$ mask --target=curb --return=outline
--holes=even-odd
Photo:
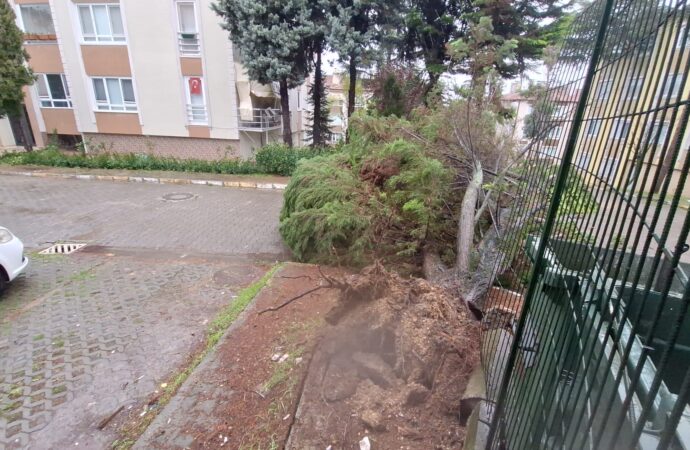
[[[200,185],[218,187],[255,189],[266,190],[286,190],[287,184],[281,183],[265,183],[249,181],[229,181],[197,179],[144,177],[138,176],[118,176],[83,174],[69,174],[45,172],[28,172],[0,170],[0,175],[22,176],[42,178],[55,178],[105,181],[156,184],[185,185]]]

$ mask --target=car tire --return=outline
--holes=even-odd
[[[7,280],[7,275],[5,275],[5,270],[1,265],[0,268],[0,295],[3,292],[9,283],[8,278]]]

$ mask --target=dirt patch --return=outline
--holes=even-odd
[[[313,358],[295,423],[286,448],[299,449],[359,449],[361,440],[367,436],[373,449],[430,449],[461,448],[464,438],[464,430],[458,419],[460,401],[470,375],[479,362],[479,327],[462,306],[444,291],[420,279],[404,279],[376,265],[365,269],[362,273],[332,283],[343,286],[340,303],[325,317],[333,325],[324,336]]]
[[[233,330],[219,341],[215,351],[196,369],[171,402],[133,447],[145,449],[193,448],[267,449],[280,447],[286,441],[314,347],[325,324],[324,316],[337,302],[338,290],[321,289],[287,305],[276,312],[258,313],[270,308],[279,306],[288,300],[318,286],[322,281],[320,271],[313,265],[287,264],[257,296],[253,305]],[[217,273],[214,278],[217,282],[224,275]]]

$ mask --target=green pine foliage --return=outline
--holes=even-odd
[[[15,15],[7,0],[0,0],[0,117],[19,114],[24,96],[22,88],[33,83],[33,76],[31,70],[24,65],[28,57],[22,46],[23,42],[23,37],[22,33],[15,24]]]
[[[325,145],[331,141],[332,133],[330,129],[330,114],[326,88],[323,80],[318,85],[314,83],[310,85],[308,92],[309,97],[308,101],[311,107],[307,114],[308,121],[309,121],[306,134],[308,139],[314,142],[314,145],[318,147]],[[320,130],[320,142],[315,142],[314,137],[314,130],[317,126]],[[314,90],[320,89],[320,95],[315,96]],[[319,124],[314,122],[315,116],[318,116]],[[318,115],[313,112],[318,108],[320,112]],[[315,98],[318,98],[319,104],[315,104]]]
[[[404,265],[416,266],[423,245],[435,239],[440,234],[442,206],[448,194],[450,174],[440,161],[427,157],[419,146],[400,140],[379,142],[353,132],[351,142],[343,146],[340,152],[300,162],[285,193],[285,202],[281,215],[280,232],[298,260],[309,262],[363,266],[377,259]]]

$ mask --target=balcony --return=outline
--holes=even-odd
[[[252,131],[261,132],[282,128],[282,120],[281,111],[277,109],[273,109],[269,108],[265,109],[238,109],[239,125],[239,129],[243,131]]]
[[[178,43],[180,56],[187,57],[196,57],[201,55],[201,50],[199,36],[197,33],[178,33]]]

